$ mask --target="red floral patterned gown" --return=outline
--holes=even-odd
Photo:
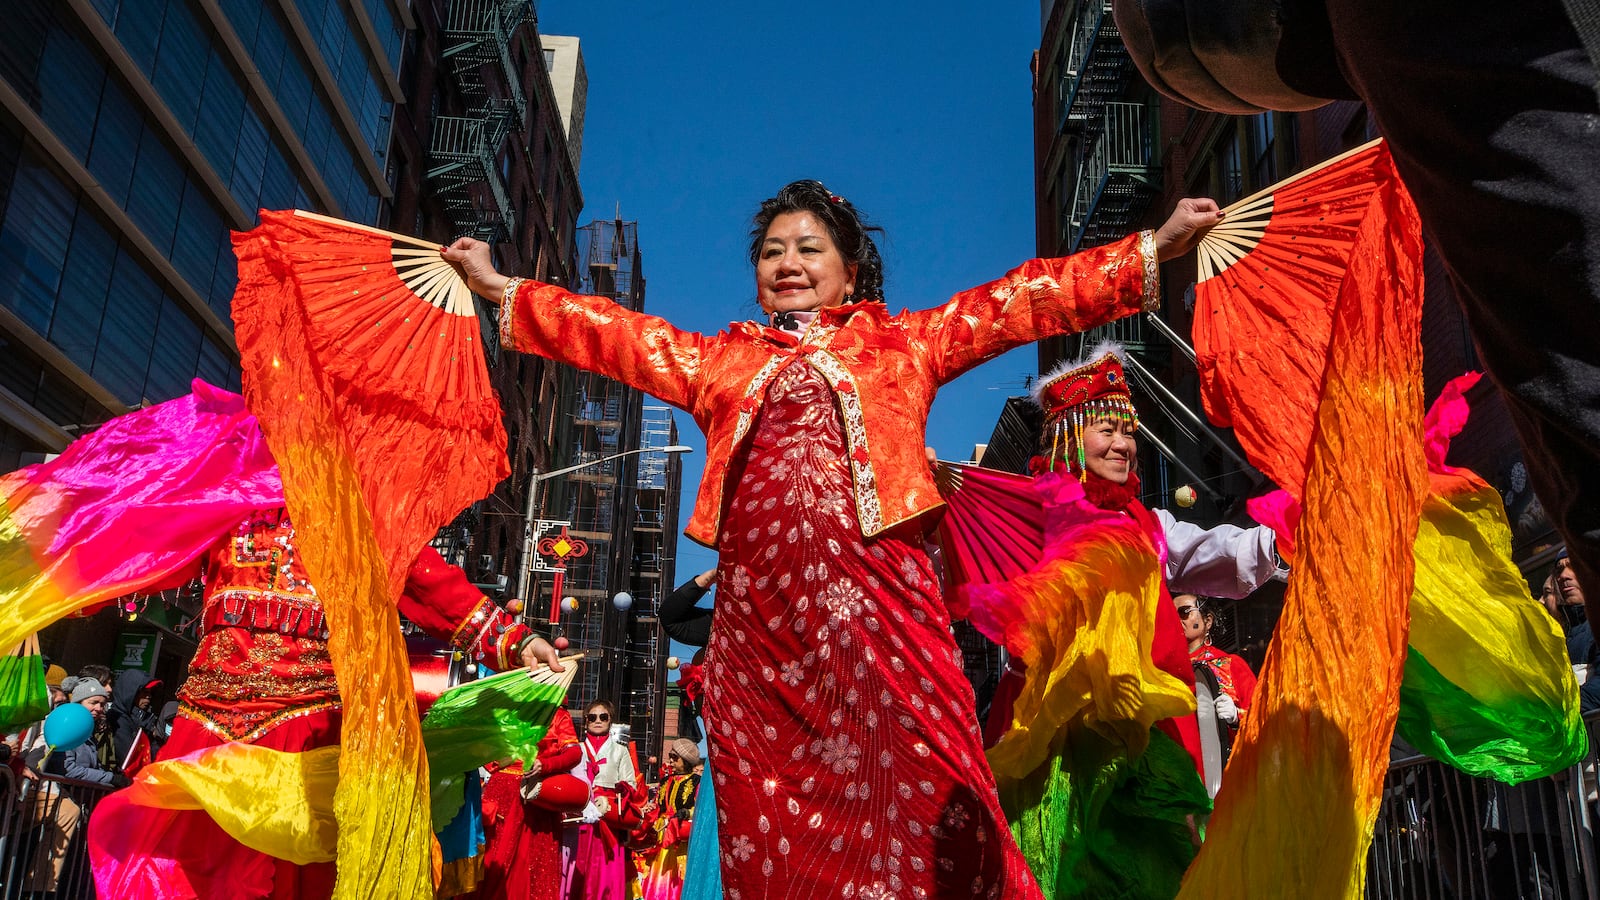
[[[917,524],[869,541],[861,537],[841,421],[825,379],[801,358],[773,377],[740,470],[736,464],[720,542],[721,589],[708,658],[706,714],[716,791],[725,896],[730,900],[776,897],[883,898],[1012,898],[1040,896],[1000,810],[975,721],[974,703]]]

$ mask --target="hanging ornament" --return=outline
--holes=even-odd
[[[666,668],[669,670],[675,670],[679,669],[681,664],[679,658],[675,656],[670,656],[666,661]]]
[[[523,611],[524,603],[520,598],[512,598],[506,602],[505,607],[508,612],[514,615],[519,614]]]
[[[626,592],[619,592],[613,596],[613,603],[616,609],[620,611],[626,611],[631,607],[633,600],[632,596]]]
[[[562,607],[565,611],[574,612],[579,609],[579,602],[577,598],[572,596],[568,596],[562,600]]]
[[[1197,501],[1197,492],[1193,486],[1185,484],[1176,489],[1174,493],[1174,499],[1177,505],[1182,508],[1189,508],[1194,506]]]

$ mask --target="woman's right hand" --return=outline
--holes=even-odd
[[[489,244],[469,237],[462,237],[447,247],[441,248],[440,253],[443,258],[457,267],[462,273],[470,290],[492,303],[499,304],[508,279],[494,268]]]
[[[1181,256],[1193,249],[1209,230],[1223,220],[1224,214],[1216,202],[1208,198],[1185,198],[1180,200],[1170,217],[1154,234],[1158,260],[1164,262]]]

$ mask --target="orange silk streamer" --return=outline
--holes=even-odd
[[[489,492],[506,473],[505,437],[495,396],[466,395],[448,386],[472,381],[444,371],[452,365],[484,365],[480,346],[460,347],[441,331],[415,335],[404,348],[411,366],[347,350],[351,314],[336,299],[380,290],[394,302],[386,320],[368,326],[395,328],[394,318],[430,316],[434,309],[402,289],[389,262],[389,242],[367,232],[265,211],[260,228],[234,237],[241,275],[233,306],[248,404],[257,416],[281,471],[298,545],[326,610],[332,658],[344,706],[340,776],[333,804],[339,831],[336,897],[431,898],[439,864],[430,821],[427,765],[396,606],[407,569],[425,542],[464,505]],[[425,353],[431,336],[442,343],[437,353]]]
[[[1181,898],[1360,897],[1397,709],[1408,635],[1408,606],[1413,584],[1413,547],[1428,480],[1422,444],[1420,227],[1412,203],[1388,165],[1364,216],[1336,299],[1324,372],[1284,369],[1280,380],[1231,387],[1280,397],[1307,390],[1319,398],[1309,447],[1295,572],[1251,709],[1222,783],[1205,845],[1185,877]],[[1271,299],[1228,297],[1215,302],[1270,303]]]

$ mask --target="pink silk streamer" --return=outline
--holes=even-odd
[[[54,460],[0,476],[0,646],[9,646],[56,620],[135,591],[166,587],[197,556],[252,509],[284,503],[279,474],[254,417],[245,410],[243,397],[196,380],[189,395],[118,417],[73,443]]]

